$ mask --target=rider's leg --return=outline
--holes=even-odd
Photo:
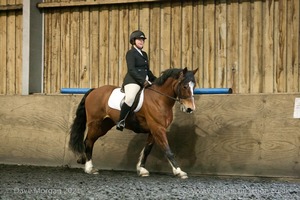
[[[125,122],[126,118],[129,113],[131,109],[131,107],[129,106],[124,102],[122,105],[120,113],[119,121],[116,126],[117,130],[123,131],[123,130],[125,126]]]
[[[136,95],[139,91],[141,87],[137,84],[128,84],[124,86],[125,96],[125,101],[122,106],[121,109],[119,121],[117,124],[117,130],[118,130],[122,131],[125,126],[125,122],[126,118],[128,115],[134,102]]]

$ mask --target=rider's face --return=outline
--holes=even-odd
[[[142,49],[144,45],[145,39],[139,38],[141,39],[136,39],[135,42],[136,47],[140,49]]]

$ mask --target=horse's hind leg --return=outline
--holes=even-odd
[[[151,134],[149,134],[148,137],[147,142],[144,148],[143,149],[140,154],[139,160],[137,164],[137,171],[138,175],[144,177],[149,176],[149,172],[145,167],[146,162],[147,158],[151,151],[154,144],[154,140]]]
[[[88,128],[88,132],[84,144],[85,142],[85,151],[87,162],[86,160],[85,167],[85,172],[91,174],[98,174],[98,170],[93,167],[92,158],[92,156],[94,144],[99,137],[103,136],[115,125],[113,121],[110,119],[107,118],[102,121],[103,122],[97,121],[96,121],[89,123]]]

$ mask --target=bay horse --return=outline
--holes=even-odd
[[[167,136],[167,128],[171,123],[173,119],[173,113],[172,109],[177,101],[180,103],[180,110],[189,114],[195,110],[195,106],[193,92],[196,83],[194,75],[198,70],[189,71],[187,68],[181,69],[173,68],[164,71],[153,83],[151,87],[144,89],[144,101],[142,106],[139,111],[130,113],[126,120],[126,125],[124,127],[137,133],[146,133],[148,136],[145,147],[141,151],[136,168],[139,176],[149,176],[149,172],[145,167],[147,158],[150,153],[152,148],[155,143],[161,148],[170,164],[174,175],[183,179],[188,178],[187,174],[180,169],[169,146]],[[83,97],[77,108],[75,118],[71,126],[70,134],[69,147],[75,154],[79,155],[78,163],[85,164],[85,172],[91,174],[98,174],[98,171],[93,167],[92,160],[93,146],[98,138],[105,135],[118,122],[120,111],[109,107],[108,100],[112,92],[118,86],[106,85],[95,89],[90,89]],[[84,138],[86,126],[88,129],[85,139]]]

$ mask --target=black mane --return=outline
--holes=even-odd
[[[170,77],[175,78],[173,79],[178,79],[180,74],[180,73],[183,69],[174,68],[170,68],[162,72],[160,77],[159,77],[154,81],[154,85],[155,84],[160,86],[163,85],[166,80]],[[195,83],[195,80],[194,75],[192,71],[187,71],[185,75],[183,82],[186,83],[190,81],[191,81]]]
[[[173,77],[173,78],[177,79],[180,71],[182,71],[182,69],[173,68],[169,68],[171,69],[168,69],[162,72],[160,77],[157,78],[154,82],[154,84],[160,85],[164,85],[163,84],[169,77]]]

